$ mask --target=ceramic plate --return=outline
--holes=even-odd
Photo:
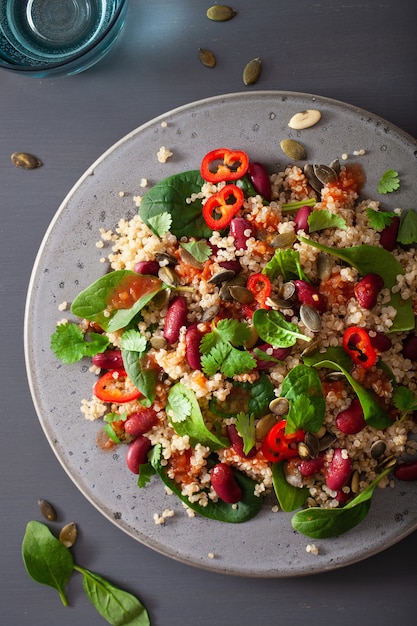
[[[218,572],[257,577],[289,577],[326,571],[362,560],[390,546],[417,528],[416,483],[402,483],[393,490],[377,490],[369,515],[359,526],[338,538],[314,541],[319,549],[319,555],[308,554],[306,547],[310,540],[294,531],[290,522],[291,514],[275,513],[266,505],[259,516],[241,525],[229,525],[197,517],[190,519],[176,497],[167,495],[161,482],[155,478],[146,489],[137,489],[135,477],[126,468],[123,448],[106,454],[96,447],[95,438],[102,424],[85,421],[79,410],[81,399],[89,397],[95,376],[88,372],[89,364],[84,362],[70,366],[61,365],[49,349],[50,339],[58,320],[71,314],[59,312],[58,307],[62,301],[71,302],[78,292],[105,273],[107,268],[99,259],[109,251],[98,249],[99,228],[113,229],[121,217],[131,217],[136,211],[133,197],[144,192],[140,187],[141,178],[147,178],[150,185],[174,173],[197,168],[205,152],[222,145],[247,151],[253,161],[261,161],[272,171],[279,171],[288,161],[278,145],[283,138],[297,138],[306,146],[309,162],[326,163],[345,154],[362,164],[367,175],[363,197],[380,199],[384,208],[412,207],[415,199],[417,141],[387,122],[367,112],[337,101],[307,94],[261,91],[234,94],[202,100],[173,110],[141,126],[116,143],[92,165],[64,200],[47,231],[35,263],[28,295],[25,326],[26,362],[33,400],[43,429],[57,457],[76,485],[90,502],[120,529],[149,547],[173,559]],[[322,118],[318,125],[303,131],[292,131],[287,124],[293,114],[311,108],[321,110]],[[390,168],[397,169],[401,178],[401,192],[378,197],[376,190],[379,177]],[[175,509],[175,515],[163,526],[154,524],[153,515],[167,508]],[[165,164],[159,163],[156,155],[162,145],[174,154]],[[363,156],[354,156],[355,151],[366,151]]]

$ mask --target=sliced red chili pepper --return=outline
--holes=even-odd
[[[259,308],[265,309],[270,308],[266,304],[266,299],[270,296],[271,290],[271,283],[268,277],[261,273],[256,273],[251,275],[248,279],[246,286],[249,291],[253,294],[256,302]]]
[[[222,230],[228,226],[233,218],[243,205],[244,197],[243,191],[235,185],[231,184],[225,186],[219,191],[207,199],[203,208],[203,216],[208,226],[214,230]]]
[[[132,401],[140,397],[141,393],[133,384],[130,380],[125,370],[121,369],[110,370],[98,379],[93,388],[93,392],[96,397],[104,402],[121,403]]]
[[[296,444],[304,440],[305,434],[303,430],[299,429],[295,433],[287,434],[285,432],[287,421],[283,419],[273,426],[267,434],[262,444],[262,452],[267,460],[271,462],[278,462],[298,456]]]
[[[224,148],[218,148],[210,152],[204,157],[200,168],[200,172],[203,179],[209,182],[217,183],[223,181],[232,181],[237,180],[244,176],[248,169],[249,165],[249,160],[248,156],[245,152],[238,150],[231,150]]]
[[[346,330],[343,336],[342,345],[347,354],[349,355],[355,364],[363,367],[368,368],[374,365],[376,361],[377,355],[376,351],[372,344],[371,340],[367,331],[363,328],[355,326],[351,326]]]

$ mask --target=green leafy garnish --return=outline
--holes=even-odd
[[[281,210],[285,212],[286,211],[292,211],[300,209],[303,206],[310,206],[314,207],[317,202],[318,201],[314,198],[309,198],[304,200],[295,202],[285,203],[281,205]]]
[[[55,355],[65,364],[71,364],[81,360],[84,356],[93,356],[96,354],[104,352],[109,344],[109,340],[105,335],[97,333],[89,333],[89,341],[85,336],[78,325],[74,323],[68,323],[64,324],[59,324],[51,337],[51,342],[50,346]]]
[[[255,445],[256,441],[255,434],[255,416],[252,414],[249,415],[245,413],[241,412],[236,417],[235,425],[238,432],[242,438],[244,443],[243,449],[245,454],[248,454]]]
[[[410,389],[403,386],[398,386],[394,389],[393,396],[393,403],[396,408],[401,411],[401,415],[398,421],[403,421],[407,416],[410,412],[417,411],[417,397]]]
[[[150,367],[146,362],[147,342],[146,338],[142,336],[138,330],[132,329],[128,329],[123,332],[121,341],[123,365],[129,377],[135,386],[143,395],[146,400],[141,400],[141,404],[151,405],[155,398],[158,375],[157,370]]]
[[[291,521],[294,529],[304,535],[316,539],[321,539],[338,536],[346,532],[357,525],[365,518],[369,511],[374,490],[377,485],[392,469],[388,468],[381,473],[367,488],[342,508],[329,508],[311,507],[298,512],[294,515]]]
[[[302,269],[299,252],[291,249],[277,249],[274,254],[274,255],[264,267],[261,273],[265,275],[272,281],[275,280],[278,276],[282,276],[285,282],[290,280],[297,279],[308,280]]]
[[[188,436],[190,440],[190,444],[194,447],[199,443],[204,446],[208,447],[212,450],[227,447],[229,443],[227,438],[218,436],[214,433],[206,426],[201,410],[194,392],[186,387],[181,383],[176,383],[170,390],[167,403],[166,410],[169,421],[176,432],[181,436]]]
[[[366,214],[368,219],[369,225],[377,231],[380,231],[391,224],[393,218],[398,215],[394,212],[382,211],[378,211],[374,209],[367,207]]]
[[[404,245],[408,245],[417,243],[417,211],[410,209],[404,215],[401,220],[398,234],[397,239],[398,242]]]
[[[213,414],[224,417],[235,416],[238,412],[243,412],[247,414],[252,414],[257,418],[266,414],[271,400],[275,397],[274,392],[274,387],[267,375],[261,373],[258,379],[253,382],[234,382],[231,390],[225,401],[221,402],[214,398],[209,401],[209,407]]]
[[[272,479],[274,490],[281,508],[284,512],[291,512],[303,506],[309,494],[309,490],[305,487],[299,488],[289,484],[285,477],[284,470],[284,462],[272,463]]]
[[[122,413],[122,414],[111,412],[106,414],[103,418],[104,422],[111,423],[117,421],[124,421],[128,418],[128,413]]]
[[[306,431],[313,432],[317,432],[323,423],[326,408],[326,404],[319,375],[314,368],[304,365],[298,365],[287,373],[282,384],[281,395],[289,400],[289,411],[286,417],[287,422],[285,432],[289,434],[295,432],[300,428]]]
[[[378,193],[383,194],[390,193],[399,189],[400,185],[400,181],[399,177],[398,172],[391,168],[384,173],[381,177],[378,183],[377,188]]]
[[[347,227],[345,219],[339,215],[337,215],[325,209],[322,209],[311,212],[308,218],[309,232],[311,233],[319,231],[324,229],[331,228],[337,228],[345,230]]]
[[[27,574],[37,582],[50,586],[57,590],[64,606],[68,606],[65,589],[74,571],[79,572],[83,578],[83,588],[89,600],[106,621],[113,626],[150,626],[150,619],[145,607],[135,596],[117,587],[104,578],[76,564],[69,549],[53,535],[45,524],[35,521],[30,521],[27,525],[22,544],[22,555]]]
[[[243,346],[250,337],[251,332],[247,323],[238,321],[233,319],[222,319],[213,329],[210,333],[206,333],[203,338],[200,345],[202,369],[207,376],[213,376],[217,371],[221,371],[226,377],[230,378],[238,374],[242,374],[250,371],[256,367],[256,361],[252,355],[247,351],[238,349],[236,346]]]
[[[172,221],[172,217],[168,212],[163,212],[148,218],[148,222],[154,232],[160,237],[161,237],[169,231],[171,227]]]
[[[254,312],[253,319],[254,326],[260,338],[274,347],[279,347],[284,348],[293,346],[296,342],[298,338],[310,342],[311,338],[302,334],[298,326],[290,322],[278,311],[274,310],[259,309]]]
[[[204,241],[190,241],[188,242],[180,243],[181,246],[195,258],[197,262],[203,263],[209,259],[212,253],[210,246]]]
[[[124,330],[121,340],[121,346],[122,350],[135,351],[141,353],[145,352],[147,347],[147,341],[145,337],[140,334],[137,330],[132,329]]]

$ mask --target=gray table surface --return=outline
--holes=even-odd
[[[149,610],[153,626],[228,624],[236,625],[322,623],[385,625],[397,622],[404,626],[415,624],[417,536],[415,532],[387,550],[360,563],[331,572],[297,579],[250,579],[211,573],[169,559],[127,537],[91,506],[64,472],[47,442],[36,416],[26,380],[22,335],[25,298],[32,265],[44,232],[63,198],[90,164],[119,138],[146,121],[172,108],[206,97],[249,89],[271,89],[318,94],[347,102],[378,114],[417,138],[417,48],[415,38],[415,5],[409,0],[333,0],[285,2],[237,0],[233,4],[239,15],[226,25],[208,21],[205,14],[210,3],[202,0],[155,0],[148,2],[131,0],[125,30],[110,55],[97,66],[75,77],[44,80],[24,78],[0,70],[0,141],[1,325],[0,362],[2,399],[0,424],[1,504],[1,546],[0,623],[10,625],[92,625],[105,623],[83,595],[78,575],[69,585],[70,608],[63,607],[54,591],[27,578],[19,551],[27,520],[40,518],[36,500],[41,496],[55,503],[63,520],[74,519],[82,530],[75,552],[76,560],[141,597]],[[30,172],[14,168],[9,159],[13,151],[31,151],[41,158],[45,166]],[[242,85],[242,70],[247,61],[257,56],[263,59],[263,72],[258,84],[249,88]],[[203,67],[197,59],[198,47],[212,48],[219,62],[214,70]]]

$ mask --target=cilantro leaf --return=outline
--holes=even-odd
[[[243,449],[245,454],[249,453],[255,445],[256,441],[255,434],[255,418],[253,414],[248,415],[241,412],[236,416],[236,420],[235,425],[238,432],[242,438],[244,443]]]
[[[150,481],[152,477],[156,472],[150,462],[145,463],[139,466],[139,475],[137,485],[140,488],[145,487]]]
[[[405,214],[400,224],[399,231],[397,238],[398,242],[404,245],[409,245],[417,242],[417,211],[410,209]]]
[[[235,346],[243,346],[246,341],[250,338],[250,329],[247,323],[231,319],[225,319],[220,321],[213,331],[204,335],[200,345],[202,368],[203,372],[208,376],[214,375],[217,371],[221,371],[226,377],[230,378],[237,374],[241,374],[250,371],[256,367],[256,361],[250,353],[239,349]]]
[[[369,223],[369,225],[377,231],[381,231],[386,227],[390,225],[394,217],[396,217],[396,213],[392,212],[384,211],[378,211],[371,208],[367,208],[366,213]]]
[[[151,227],[158,236],[161,237],[170,230],[172,222],[172,216],[167,212],[163,212],[148,218],[148,222]]]
[[[177,393],[170,393],[168,412],[169,410],[169,417],[172,422],[176,423],[185,421],[189,417],[191,416],[192,410],[192,405],[190,399],[184,394],[179,392],[179,388],[177,388]]]
[[[400,180],[398,174],[395,170],[391,168],[384,173],[381,177],[378,183],[377,189],[378,193],[383,194],[390,193],[399,189],[400,185]]]
[[[105,415],[103,419],[105,422],[110,423],[116,421],[124,421],[128,418],[128,413],[124,413],[120,414],[112,412],[110,412]]]
[[[93,333],[89,333],[90,341],[88,341],[78,325],[74,323],[59,324],[53,334],[52,333],[50,347],[59,360],[66,364],[71,364],[81,360],[84,356],[92,356],[105,351],[110,342],[108,338],[103,334]]]
[[[345,219],[339,215],[334,214],[329,211],[325,209],[322,209],[311,212],[308,218],[309,231],[310,233],[319,231],[328,228],[337,228],[345,230],[347,227]]]
[[[145,337],[141,335],[139,331],[133,329],[129,329],[124,331],[122,336],[121,343],[122,350],[133,351],[141,353],[145,352],[147,345],[147,341]]]
[[[399,386],[395,388],[393,395],[393,403],[396,408],[402,412],[401,416],[399,421],[403,421],[409,413],[417,410],[417,397],[410,389],[403,386]]]
[[[210,246],[204,241],[188,241],[180,244],[183,248],[193,256],[196,261],[203,263],[209,259],[212,253]]]

